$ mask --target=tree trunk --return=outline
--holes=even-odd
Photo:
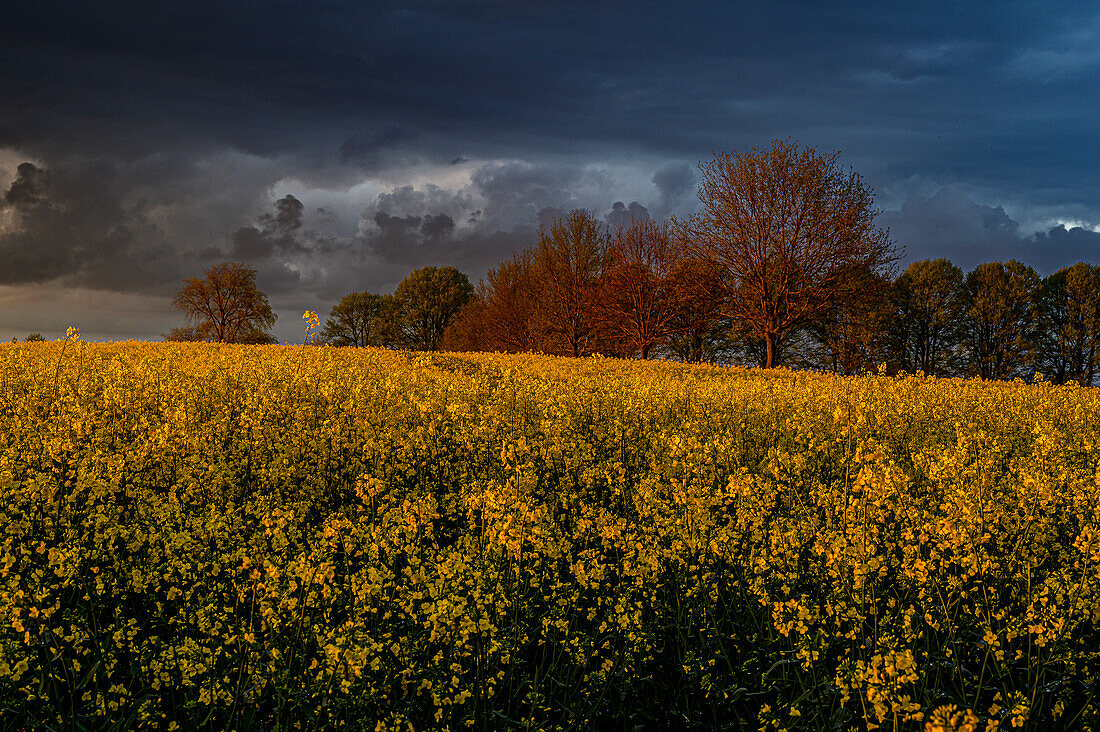
[[[766,346],[766,357],[765,368],[772,369],[775,365],[775,334],[770,332],[765,334]]]

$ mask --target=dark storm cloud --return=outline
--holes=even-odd
[[[1043,275],[1079,262],[1100,263],[1100,232],[1076,226],[1069,227],[1058,225],[1046,231],[1036,233],[1027,238],[1020,260],[1035,267]]]
[[[370,250],[377,256],[385,260],[393,261],[416,262],[426,241],[421,234],[422,217],[418,216],[393,216],[383,211],[376,213],[373,220],[378,229],[378,233],[368,238]]]
[[[454,240],[455,220],[476,219],[473,202],[469,192],[461,191],[456,192],[429,185],[420,189],[407,185],[382,193],[362,210],[359,228],[356,234],[356,244],[372,257],[390,265],[398,265],[410,269],[423,264],[453,264],[464,255]]]
[[[320,0],[306,5],[246,2],[159,5],[123,0],[106,11],[98,4],[20,3],[8,10],[0,37],[0,68],[7,69],[0,91],[0,142],[42,152],[83,146],[130,156],[172,145],[227,145],[263,155],[325,149],[331,160],[374,167],[394,148],[413,146],[444,161],[464,157],[525,156],[570,149],[576,153],[643,150],[665,156],[704,158],[714,149],[741,148],[790,134],[813,144],[842,148],[861,159],[887,155],[882,164],[902,166],[922,158],[941,170],[950,169],[958,143],[970,147],[978,130],[985,145],[1005,151],[1019,134],[1071,137],[1084,132],[1089,94],[1096,84],[1094,6],[1081,2],[1059,3],[1057,10],[1021,3],[922,3],[885,9],[874,3],[569,3],[550,6],[509,2],[350,4]],[[1054,164],[1073,160],[1068,144],[1056,144]],[[1042,100],[1046,121],[1026,113]]]
[[[538,228],[575,207],[606,213],[615,201],[635,201],[657,220],[695,207],[696,163],[719,150],[743,150],[788,137],[824,150],[837,150],[875,189],[910,257],[945,255],[957,260],[1014,256],[1050,265],[1095,251],[1090,229],[1049,222],[1100,223],[1100,153],[1091,101],[1100,89],[1100,23],[1093,3],[936,2],[884,6],[879,3],[629,3],[399,2],[229,3],[67,3],[47,0],[6,7],[0,36],[0,282],[29,284],[56,280],[92,288],[167,293],[197,268],[233,255],[254,262],[279,298],[306,298],[360,284],[388,288],[415,265],[451,263],[477,273],[533,242]],[[1003,202],[1028,231],[996,204]]]
[[[658,190],[660,196],[654,205],[654,214],[656,218],[661,219],[667,218],[673,211],[681,207],[685,200],[693,196],[696,190],[696,178],[694,169],[688,164],[681,162],[672,162],[663,166],[655,172],[651,180]]]
[[[579,197],[578,190],[587,187],[598,189],[606,184],[603,172],[586,170],[581,166],[501,162],[481,165],[471,172],[469,184],[455,191],[430,184],[417,187],[410,185],[399,186],[380,194],[363,208],[355,245],[388,271],[405,270],[428,264],[457,266],[477,278],[489,268],[508,258],[516,251],[534,245],[539,226],[547,227],[574,208],[605,208],[605,201],[585,201]]]
[[[490,202],[487,212],[483,215],[482,220],[510,218],[515,221],[531,221],[545,207],[564,209],[573,207],[577,202],[575,193],[584,173],[575,167],[554,166],[545,164],[539,165],[522,162],[483,165],[473,173],[471,180],[477,192]]]
[[[41,169],[28,161],[18,165],[15,179],[4,197],[4,204],[15,211],[9,230],[0,232],[0,284],[40,283],[61,279],[75,285],[103,288],[142,290],[159,285],[174,273],[171,252],[156,243],[155,227],[148,221],[140,201],[127,202],[119,188],[116,170],[110,164],[100,163],[67,166],[56,170]]]
[[[387,265],[407,271],[422,265],[450,265],[459,267],[476,277],[517,249],[530,245],[534,237],[533,227],[519,227],[511,231],[488,231],[478,228],[468,228],[456,233],[455,221],[446,213],[429,213],[425,215],[392,215],[384,211],[375,212],[368,225],[361,227],[358,242],[371,257]]]
[[[30,162],[25,162],[18,165],[16,176],[4,198],[6,204],[20,208],[30,207],[45,201],[46,173]]]
[[[445,241],[451,237],[455,228],[453,219],[447,214],[428,215],[421,224],[420,231],[428,241]]]
[[[233,235],[233,243],[230,256],[234,259],[252,260],[266,258],[272,255],[275,251],[275,244],[270,236],[256,227],[240,227]],[[206,250],[204,258],[218,258],[222,256],[220,250]]]
[[[552,207],[545,207],[538,211],[536,218],[540,232],[546,232],[560,219],[566,216],[568,212],[564,208]]]
[[[406,129],[390,128],[375,133],[358,133],[345,140],[339,147],[340,163],[353,164],[366,169],[374,169],[379,167],[402,146],[414,140],[417,136],[415,132]]]
[[[276,202],[274,215],[268,214],[261,218],[261,222],[269,226],[276,232],[282,234],[288,234],[302,227],[302,218],[304,206],[294,195],[288,194]]]
[[[290,255],[308,253],[317,248],[319,240],[315,232],[303,230],[303,212],[306,206],[291,193],[275,201],[275,210],[262,215],[256,226],[241,227],[233,233],[232,246],[228,253],[229,259],[247,262],[258,262],[278,255],[285,259]],[[224,255],[219,249],[205,251],[204,259],[220,258]],[[278,275],[277,282],[287,282],[287,275]]]
[[[375,201],[367,205],[363,212],[364,217],[371,217],[374,211],[382,211],[393,214],[414,214],[420,216],[426,216],[432,213],[446,213],[454,220],[461,218],[461,214],[474,206],[474,200],[470,191],[463,190],[455,191],[427,183],[419,188],[411,185],[400,186],[378,195]]]
[[[889,229],[893,239],[906,248],[909,254],[918,254],[922,257],[945,257],[962,265],[960,258],[983,260],[989,257],[1016,256],[1022,239],[1018,230],[1018,224],[1007,215],[1003,208],[980,205],[958,192],[945,189],[928,198],[913,195],[896,211],[884,212],[879,218],[879,223]]]

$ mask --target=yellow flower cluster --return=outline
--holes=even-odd
[[[0,345],[0,727],[106,727],[158,729],[479,728],[565,729],[583,727],[963,730],[1096,728],[1100,714],[1100,392],[1072,386],[777,372],[615,360],[205,344],[94,344],[74,341]]]

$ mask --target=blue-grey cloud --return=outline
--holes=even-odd
[[[658,190],[659,196],[653,207],[653,212],[656,218],[661,219],[667,218],[673,211],[681,207],[687,199],[694,195],[696,190],[696,178],[694,170],[687,164],[682,162],[669,162],[656,171],[652,177],[652,181]]]
[[[879,224],[889,228],[891,237],[906,250],[905,261],[943,257],[968,270],[983,262],[1016,259],[1034,267],[1042,274],[1082,261],[1100,262],[1100,233],[1077,226],[1068,228],[1058,225],[1039,232],[1024,232],[1018,223],[1002,207],[979,204],[966,195],[954,190],[942,189],[930,197],[912,196],[898,210],[885,212],[879,216]]]

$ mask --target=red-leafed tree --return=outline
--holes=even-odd
[[[674,253],[667,228],[646,218],[633,220],[630,225],[622,227],[615,232],[610,245],[601,313],[605,329],[612,340],[622,344],[626,353],[638,354],[643,359],[647,359],[654,347],[665,342],[670,333],[676,303],[670,277],[674,261]]]
[[[606,264],[608,241],[607,229],[589,211],[575,210],[540,231],[532,268],[538,300],[535,328],[543,350],[577,356],[592,352],[599,340],[601,323],[598,313],[601,286]]]
[[[464,343],[467,347],[482,350],[509,352],[524,352],[538,350],[540,346],[535,329],[535,320],[538,304],[538,294],[535,288],[533,269],[534,253],[529,249],[521,252],[489,271],[477,287],[474,300],[460,314],[455,324],[456,343]]]
[[[865,281],[864,272],[886,277],[895,250],[885,231],[876,226],[872,192],[857,174],[840,168],[836,153],[825,155],[788,141],[775,141],[770,149],[717,154],[714,159],[701,165],[700,211],[688,219],[675,222],[692,255],[710,262],[719,271],[718,284],[722,313],[766,344],[764,366],[776,366],[776,344],[789,334],[825,319],[837,306],[858,295]]]

